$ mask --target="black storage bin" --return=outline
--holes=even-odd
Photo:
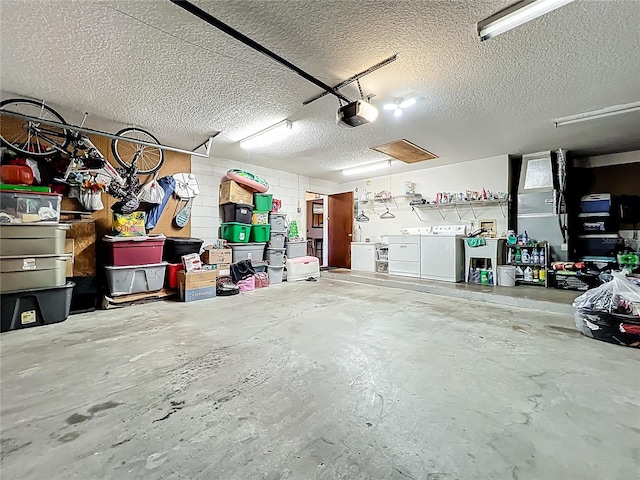
[[[167,237],[164,245],[163,256],[163,260],[164,260],[170,263],[181,263],[182,261],[181,256],[196,253],[200,254],[200,250],[204,241],[202,239],[190,237]]]
[[[5,292],[0,295],[0,309],[1,315],[0,328],[2,332],[19,329],[62,322],[68,318],[70,311],[73,289],[75,284],[68,281],[65,285],[58,287]]]
[[[232,222],[246,224],[251,224],[252,220],[253,206],[246,204],[239,204],[232,203],[228,204],[222,205],[223,211],[223,223]]]

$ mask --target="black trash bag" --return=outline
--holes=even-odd
[[[586,336],[614,344],[640,348],[640,287],[630,281],[621,273],[613,272],[611,281],[587,292],[575,299],[573,306],[575,310],[574,315],[575,324],[581,333]]]
[[[252,265],[250,260],[242,260],[242,261],[235,263],[231,265],[231,273],[234,283],[244,280],[252,276],[256,273]]]

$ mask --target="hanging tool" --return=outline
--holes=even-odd
[[[173,175],[176,183],[174,193],[178,198],[178,202],[176,205],[174,221],[179,228],[182,228],[186,226],[190,217],[193,199],[199,192],[198,183],[194,174],[190,173],[180,173]]]

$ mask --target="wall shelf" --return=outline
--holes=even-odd
[[[474,219],[479,219],[475,209],[486,207],[494,207],[499,206],[505,219],[508,213],[505,209],[508,205],[508,199],[502,199],[500,200],[480,200],[445,203],[434,203],[418,205],[412,205],[412,208],[420,221],[424,221],[420,216],[417,210],[437,210],[443,220],[445,220],[444,210],[454,208],[459,220],[462,220],[461,210],[466,208],[470,209]]]

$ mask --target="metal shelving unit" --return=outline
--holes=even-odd
[[[477,200],[457,202],[447,203],[433,203],[418,205],[412,205],[412,208],[419,220],[425,222],[420,216],[418,210],[436,209],[444,221],[445,219],[444,211],[451,208],[455,209],[459,220],[462,220],[461,209],[465,208],[469,208],[474,218],[477,219],[476,208],[500,206],[503,215],[506,219],[507,214],[508,200],[506,199],[502,199],[498,200]]]
[[[512,245],[506,244],[507,252],[507,260],[509,257],[509,250],[513,250],[512,257],[512,260],[506,264],[518,267],[530,267],[545,272],[544,282],[539,280],[528,281],[521,279],[516,279],[516,284],[549,287],[549,244],[539,245]],[[518,262],[515,261],[515,251],[525,249],[532,252],[534,248],[543,249],[545,254],[545,263],[535,263],[531,262],[527,263],[522,261]]]
[[[376,244],[375,259],[375,263],[376,273],[388,273],[388,245],[380,244]]]

